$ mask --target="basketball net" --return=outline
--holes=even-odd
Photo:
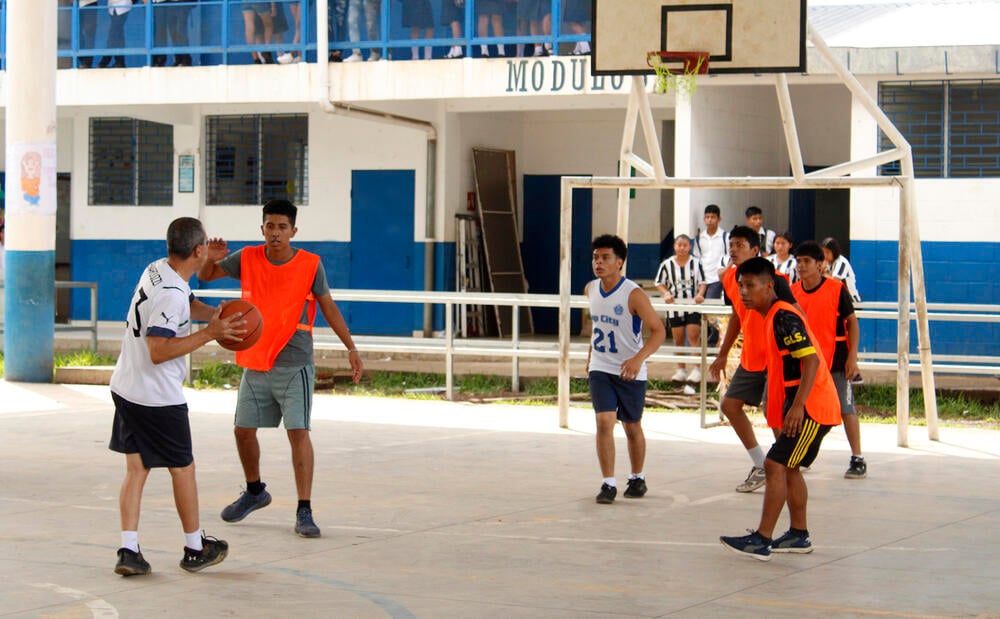
[[[697,75],[707,73],[709,52],[686,52],[652,51],[647,53],[647,64],[655,71],[657,78],[654,89],[657,94],[667,94],[673,91],[676,95],[691,98],[695,94],[697,83]],[[681,69],[671,68],[670,63],[675,63],[683,63]]]

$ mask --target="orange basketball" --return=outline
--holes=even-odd
[[[243,312],[242,320],[246,321],[242,328],[246,331],[242,341],[226,340],[217,340],[220,346],[232,351],[238,351],[245,350],[253,346],[259,339],[263,330],[263,319],[258,309],[251,302],[241,299],[236,299],[225,304],[220,317],[225,318],[237,312]]]

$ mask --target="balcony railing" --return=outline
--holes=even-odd
[[[194,0],[137,3],[123,7],[112,7],[103,1],[84,7],[71,0],[58,0],[58,55],[60,68],[136,67],[147,66],[253,64],[258,56],[263,62],[297,58],[314,62],[317,57],[316,0],[282,0],[275,2],[245,2],[241,0]],[[579,45],[590,41],[590,0],[552,0],[541,16],[518,15],[519,2],[500,2],[501,12],[495,15],[482,12],[497,3],[472,0],[429,0],[430,13],[405,9],[404,3],[394,0],[328,0],[329,48],[318,55],[322,59],[346,58],[356,49],[367,59],[406,60],[425,57],[424,49],[429,47],[433,58],[445,58],[457,46],[464,57],[482,57],[480,46],[488,46],[489,55],[496,58],[500,44],[509,58],[516,55],[520,44],[526,56],[534,55],[536,43],[544,54],[566,55],[580,52]],[[0,68],[6,69],[6,3],[0,3]]]

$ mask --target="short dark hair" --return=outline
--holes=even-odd
[[[774,265],[765,258],[755,257],[746,261],[739,266],[737,270],[737,277],[740,278],[746,275],[755,276],[766,276],[767,279],[773,281],[775,273]]]
[[[819,244],[814,241],[810,240],[800,244],[795,248],[794,253],[795,257],[807,256],[818,262],[822,262],[824,259],[824,255],[822,249]]]
[[[745,217],[749,217],[753,215],[763,215],[762,211],[759,207],[755,206],[749,206],[745,212]]]
[[[734,227],[730,234],[730,239],[738,238],[746,240],[751,248],[756,248],[760,249],[760,234],[748,226],[740,225],[735,227]]]
[[[714,214],[721,218],[721,212],[719,207],[715,204],[708,204],[704,210],[704,214]]]
[[[292,226],[295,226],[297,213],[297,207],[288,200],[287,199],[272,199],[266,202],[263,207],[263,218],[270,214],[287,216]]]
[[[623,260],[627,259],[627,247],[624,241],[619,236],[608,234],[597,236],[593,241],[590,249],[595,250],[601,248],[611,248],[617,257]]]
[[[172,221],[167,230],[167,248],[168,254],[185,260],[190,257],[196,247],[206,242],[207,236],[202,223],[199,219],[188,217],[181,217]]]
[[[826,249],[830,250],[835,260],[841,256],[843,252],[839,243],[835,238],[831,237],[827,237],[821,242],[821,246]]]

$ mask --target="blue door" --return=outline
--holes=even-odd
[[[422,278],[415,273],[414,211],[415,201],[415,170],[353,170],[352,174],[351,209],[351,249],[349,286],[353,289],[414,290]],[[409,335],[421,326],[422,307],[416,304],[351,302],[340,304],[352,333],[380,335]]]
[[[529,293],[557,294],[559,290],[559,279],[561,175],[529,175],[525,174],[523,182],[524,206],[524,226],[522,246],[522,255]],[[592,190],[576,189],[573,193],[571,264],[571,294],[580,294],[587,282],[593,278],[590,246],[592,239]],[[554,334],[558,332],[558,308],[532,308],[532,317],[536,334]],[[581,330],[581,310],[572,310],[571,315],[571,331],[576,334]]]

